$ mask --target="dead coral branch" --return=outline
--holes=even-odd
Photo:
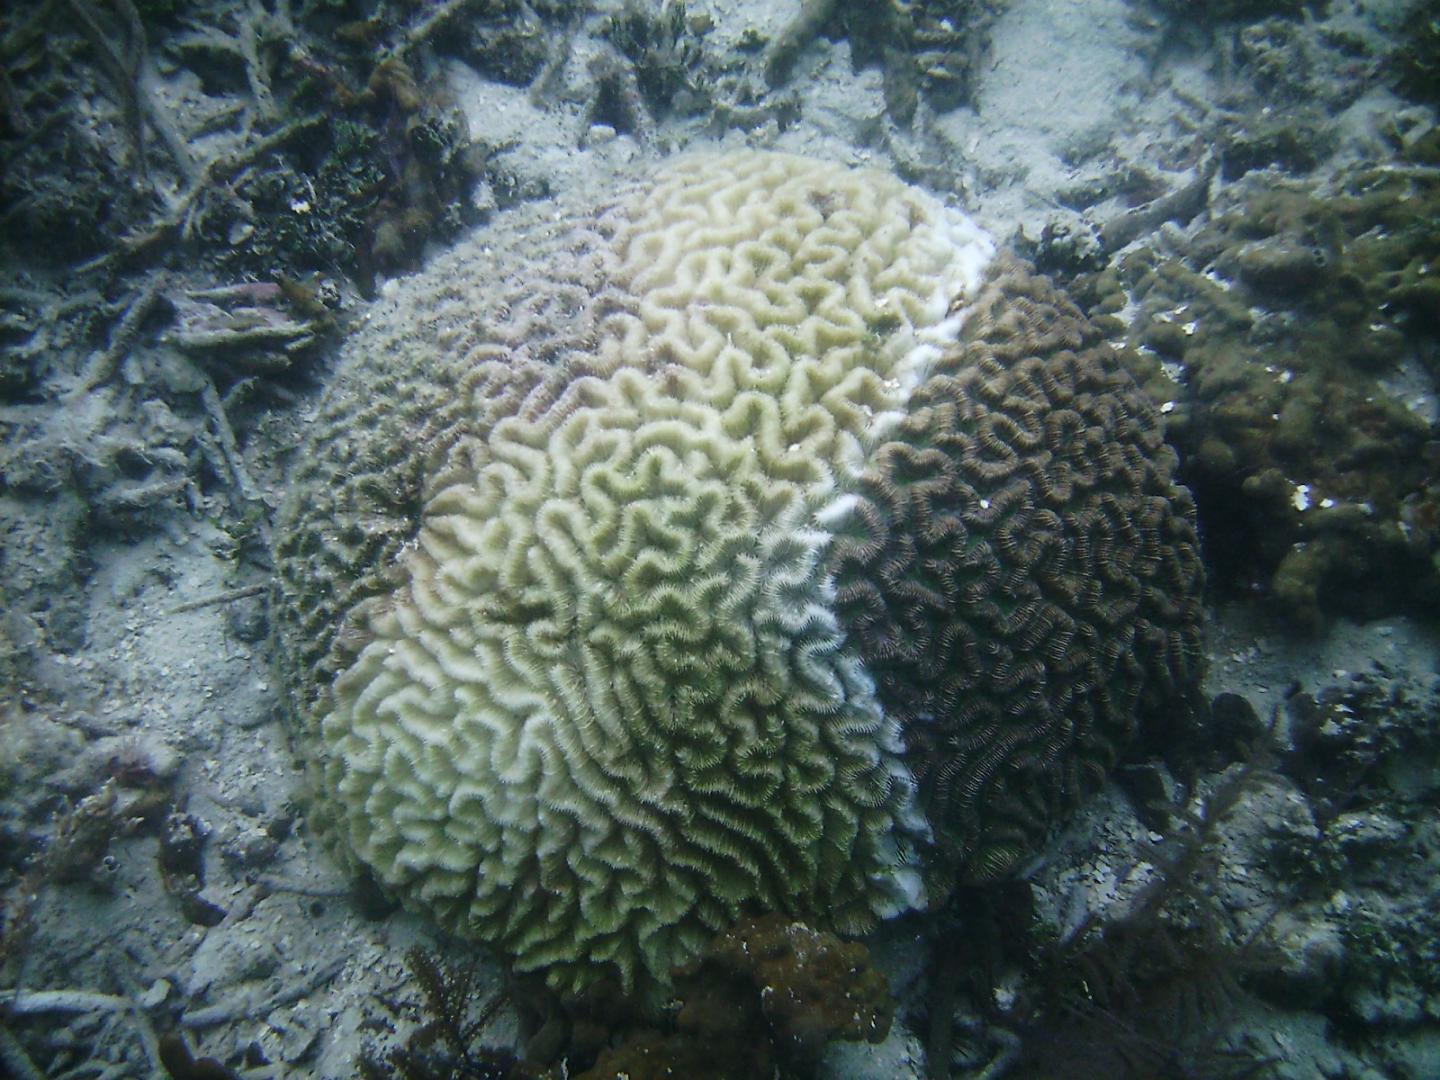
[[[99,10],[88,0],[58,0],[58,4],[68,13],[85,36],[118,96],[135,151],[137,171],[146,176],[144,129],[147,121],[159,136],[182,175],[192,181],[199,172],[188,146],[154,92],[157,77],[149,56],[144,29],[138,12],[131,0],[110,0],[119,21],[120,34],[118,42],[115,33],[102,25]]]

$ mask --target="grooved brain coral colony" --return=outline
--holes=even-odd
[[[482,233],[402,284],[349,341],[345,361],[314,422],[277,538],[281,636],[299,743],[317,789],[311,818],[351,870],[365,869],[403,901],[571,991],[611,975],[646,993],[745,910],[777,910],[845,933],[1011,869],[1106,771],[1143,723],[1177,724],[1194,698],[1201,667],[1200,563],[1193,513],[1153,409],[1071,304],[960,214],[889,175],[781,155],[748,152],[683,158],[598,208],[517,212],[507,235]]]

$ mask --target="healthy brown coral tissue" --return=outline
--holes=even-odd
[[[1147,712],[1185,706],[1200,674],[1199,560],[1192,513],[1154,412],[1075,310],[959,213],[887,174],[776,154],[745,152],[679,159],[601,206],[522,211],[398,285],[355,336],[312,429],[276,539],[282,660],[316,796],[312,815],[343,860],[452,929],[496,944],[521,970],[544,970],[553,986],[577,990],[609,975],[650,994],[748,908],[772,911],[855,933],[962,876],[999,876],[1112,764]]]

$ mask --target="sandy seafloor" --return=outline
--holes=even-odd
[[[112,841],[99,884],[88,880],[47,884],[34,904],[34,928],[8,984],[47,992],[4,1023],[33,1061],[63,1062],[54,1076],[156,1076],[155,1035],[177,1022],[192,1048],[230,1063],[244,1076],[353,1077],[357,1050],[381,1034],[375,1018],[394,1019],[379,1002],[414,999],[403,960],[407,947],[442,943],[422,919],[397,911],[375,920],[358,908],[341,873],[304,829],[276,827],[296,813],[298,783],[268,659],[263,596],[186,609],[186,603],[264,581],[256,572],[237,581],[230,535],[202,513],[178,508],[141,536],[90,536],[84,555],[83,643],[67,651],[38,649],[17,692],[49,703],[6,729],[5,765],[26,787],[72,793],[90,791],[116,752],[141,753],[172,779],[172,797],[206,831],[203,899],[219,911],[212,927],[188,920],[163,885],[153,828]],[[886,167],[900,153],[958,179],[952,196],[1003,242],[1067,217],[1056,192],[1123,163],[1153,161],[1189,133],[1178,122],[1224,92],[1224,75],[1203,34],[1170,49],[1151,78],[1158,31],[1137,21],[1128,0],[1014,0],[999,18],[973,106],[921,116],[886,147],[866,135],[884,108],[879,70],[852,71],[846,42],[819,40],[802,52],[792,84],[803,104],[794,127],[728,133],[724,140]],[[1330,972],[1351,970],[1335,959],[1342,888],[1293,930],[1292,991],[1259,995],[1237,1020],[1235,1039],[1274,1062],[1266,1076],[1297,1077],[1440,1077],[1440,1005],[1425,978],[1382,982],[1337,1025]],[[1296,637],[1264,607],[1231,592],[1211,613],[1209,692],[1241,694],[1266,719],[1295,687],[1312,692],[1383,661],[1386,679],[1424,687],[1436,678],[1440,630],[1398,616],[1363,625],[1333,618],[1317,636]],[[647,141],[588,131],[580,105],[533,106],[525,91],[489,82],[455,61],[449,75],[474,133],[512,146],[514,165],[566,192],[604,191],[607,176],[711,139],[683,118],[665,119]],[[1034,864],[1042,918],[1074,921],[1076,909],[1102,912],[1136,887],[1157,837],[1139,822],[1123,791],[1113,787],[1100,794]],[[925,1075],[928,927],[911,917],[881,928],[871,943],[900,1003],[895,1024],[883,1045],[832,1046],[822,1076],[893,1078]],[[1228,874],[1251,878],[1233,903],[1275,903],[1286,888],[1244,838],[1265,830],[1275,799],[1300,796],[1273,790],[1236,810]],[[1334,166],[1372,152],[1399,101],[1377,86],[1335,118],[1340,135],[1328,153]],[[714,18],[710,46],[721,50],[751,24],[773,31],[794,15],[797,0],[694,0]],[[1336,1],[1324,18],[1368,35],[1405,5]],[[954,1075],[976,1075],[1004,1046],[956,1038]],[[1388,883],[1388,902],[1424,906],[1437,882],[1424,875]],[[263,432],[244,447],[253,470],[274,497],[280,483]],[[506,1008],[486,1036],[497,1047],[516,1038],[516,1014]],[[1077,139],[1111,147],[1110,154],[1073,164]],[[1086,212],[1095,225],[1124,210],[1103,201]],[[1436,865],[1412,825],[1415,865]],[[74,557],[41,541],[27,549],[59,561]],[[582,34],[570,79],[585,80]],[[1433,387],[1420,386],[1415,407],[1433,408]],[[295,418],[278,417],[277,440]],[[485,976],[502,993],[498,966]]]

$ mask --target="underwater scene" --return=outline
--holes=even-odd
[[[0,11],[0,1080],[965,1080],[1434,1080],[1440,1064],[1440,1],[1368,0],[19,0]]]

